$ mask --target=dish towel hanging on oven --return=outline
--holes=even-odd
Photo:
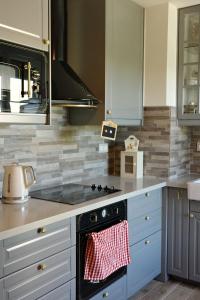
[[[131,262],[128,235],[128,223],[126,220],[119,223],[97,233],[95,232],[89,234],[86,247],[85,260],[84,280],[97,281],[102,280],[106,278],[121,267],[127,265]]]

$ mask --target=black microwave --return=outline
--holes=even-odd
[[[49,90],[48,53],[4,42],[0,40],[0,113],[44,114],[48,114],[49,104]]]

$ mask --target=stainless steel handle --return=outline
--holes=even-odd
[[[151,219],[150,218],[149,216],[145,216],[145,220],[147,221]]]
[[[28,94],[27,92],[29,99],[31,96],[31,64],[29,61],[27,64],[28,78]]]
[[[147,245],[151,243],[150,240],[146,240],[145,243],[145,245]]]
[[[106,298],[110,295],[108,294],[110,293],[107,292],[103,293],[102,297],[105,298]]]
[[[145,197],[149,197],[150,194],[147,192],[146,194],[145,192]]]

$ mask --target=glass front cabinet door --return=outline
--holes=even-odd
[[[196,6],[180,9],[179,14],[179,35],[178,76],[178,116],[179,122],[185,125],[199,125],[200,123],[200,58],[200,5]]]

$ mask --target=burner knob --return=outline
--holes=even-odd
[[[98,219],[97,214],[96,212],[92,213],[90,215],[90,222],[92,223],[96,223]]]
[[[108,186],[107,185],[104,187],[104,191],[106,191],[107,193],[108,189]]]
[[[101,191],[102,190],[102,186],[100,185],[98,185],[97,189],[98,187],[98,191]]]
[[[92,190],[95,190],[96,189],[96,185],[94,184],[92,184],[91,187]]]

